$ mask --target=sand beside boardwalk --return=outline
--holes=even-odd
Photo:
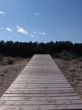
[[[56,58],[58,59],[54,59],[56,63],[62,72],[68,80],[69,82],[73,87],[81,98],[82,100],[82,58],[72,59],[69,60],[61,58]]]
[[[20,73],[21,71],[29,61],[31,59],[27,58],[28,59],[20,58],[5,57],[4,56],[2,60],[0,57],[0,97],[1,97],[11,84]],[[82,58],[80,59],[73,59],[69,60],[61,58],[57,58],[53,60],[55,61],[62,72],[69,81],[70,83],[74,88],[81,98],[82,100]],[[12,64],[8,64],[12,62],[8,62],[11,61],[14,63]]]
[[[24,68],[27,63],[28,63],[29,59],[19,58],[6,57],[2,57],[4,58],[0,60],[0,97],[1,97],[11,84],[19,74],[23,68]],[[13,63],[14,64],[11,64],[11,60]],[[9,63],[10,60],[10,65]]]

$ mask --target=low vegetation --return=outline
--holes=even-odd
[[[69,82],[73,87],[79,95],[81,98],[82,100],[82,57],[77,58],[79,57],[75,58],[71,58],[71,59],[71,60],[66,59],[64,58],[56,58],[54,59],[60,69],[65,76],[68,80]],[[70,59],[70,57],[68,57],[69,59]]]
[[[22,69],[27,63],[28,62],[30,57],[31,57],[35,54],[50,54],[55,60],[55,61],[59,67],[71,84],[75,89],[82,99],[82,44],[74,43],[68,41],[58,42],[40,43],[34,42],[18,42],[6,41],[8,42],[1,41],[0,44],[0,67],[1,65],[0,72],[0,85],[1,83],[0,90],[0,97],[10,85],[13,80],[14,82],[14,78],[15,79]],[[19,58],[22,57],[24,58]],[[3,90],[2,88],[3,86]]]
[[[21,58],[15,57],[15,58],[7,56],[9,57],[5,56],[7,57],[5,57],[1,55],[0,59],[1,57],[0,62],[0,97],[1,97],[3,93],[4,95],[4,93],[16,78],[20,73],[21,71],[25,66],[28,62],[30,60],[27,58]]]
[[[55,57],[62,57],[66,58],[71,57],[69,58],[73,57],[73,58],[82,56],[82,44],[76,43],[75,44],[69,41],[55,42],[42,43],[34,42],[35,43],[31,42],[18,42],[6,41],[8,42],[1,41],[0,44],[0,54],[5,56],[20,57],[26,57],[24,58],[29,57],[31,57],[35,54],[49,54]],[[0,59],[1,60],[2,60],[1,56]]]

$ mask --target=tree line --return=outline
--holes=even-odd
[[[8,56],[17,57],[31,57],[35,54],[49,54],[53,56],[58,53],[61,53],[62,51],[66,51],[70,53],[72,52],[73,53],[77,56],[82,56],[82,43],[73,43],[69,41],[61,41],[57,42],[59,41],[53,42],[53,41],[46,43],[30,42],[17,42],[19,41],[15,42],[11,41],[3,42],[5,41],[0,41],[0,55]]]

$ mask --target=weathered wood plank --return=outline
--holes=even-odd
[[[24,94],[25,93],[21,94],[16,94],[18,93],[14,94],[16,93],[12,94],[11,93],[7,94],[4,94],[3,97],[15,97],[13,96],[18,97],[20,96],[21,97],[25,96],[24,97],[31,96],[35,95],[34,96],[44,95],[46,93],[44,92],[39,91],[41,92],[37,92],[35,93],[31,92]],[[77,94],[75,93],[66,93],[56,94],[53,92],[47,92],[46,95],[49,96],[60,97],[64,96],[62,97],[68,96],[66,97],[71,96],[77,96]]]
[[[29,105],[34,105],[38,104],[43,105],[51,105],[49,104],[54,105],[64,105],[65,104],[69,105],[72,104],[70,105],[75,104],[82,104],[82,101],[80,100],[73,100],[75,99],[71,100],[40,100],[36,99],[38,100],[32,100],[28,101],[30,100],[26,101],[15,101],[17,100],[13,101],[15,100],[11,101],[12,100],[8,101],[10,100],[4,102],[4,104],[3,101],[0,102],[0,105],[5,105],[3,104],[7,105],[7,106],[10,105],[15,105],[13,106],[17,105],[21,106],[22,104],[23,106],[26,105],[24,106],[31,104]]]
[[[66,105],[42,105],[36,104],[38,105],[32,105],[24,106],[26,105],[22,106],[24,105],[18,106],[2,106],[0,109],[3,110],[66,110],[71,109],[69,110],[82,110],[82,104]],[[79,108],[80,109],[78,109],[78,108]]]
[[[66,79],[52,59],[49,55],[35,55],[26,66],[24,69],[16,79],[13,83],[3,95],[0,100],[0,110],[69,110],[67,109],[73,110],[71,109],[75,110],[78,109],[82,110],[82,100],[80,100],[80,98],[69,83],[68,83],[67,79]]]

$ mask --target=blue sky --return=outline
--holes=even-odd
[[[74,42],[82,42],[82,0],[0,0],[0,40],[4,40],[7,41],[9,40],[26,42],[31,41],[36,42],[34,41],[42,42],[55,41],[59,41],[68,40]]]

